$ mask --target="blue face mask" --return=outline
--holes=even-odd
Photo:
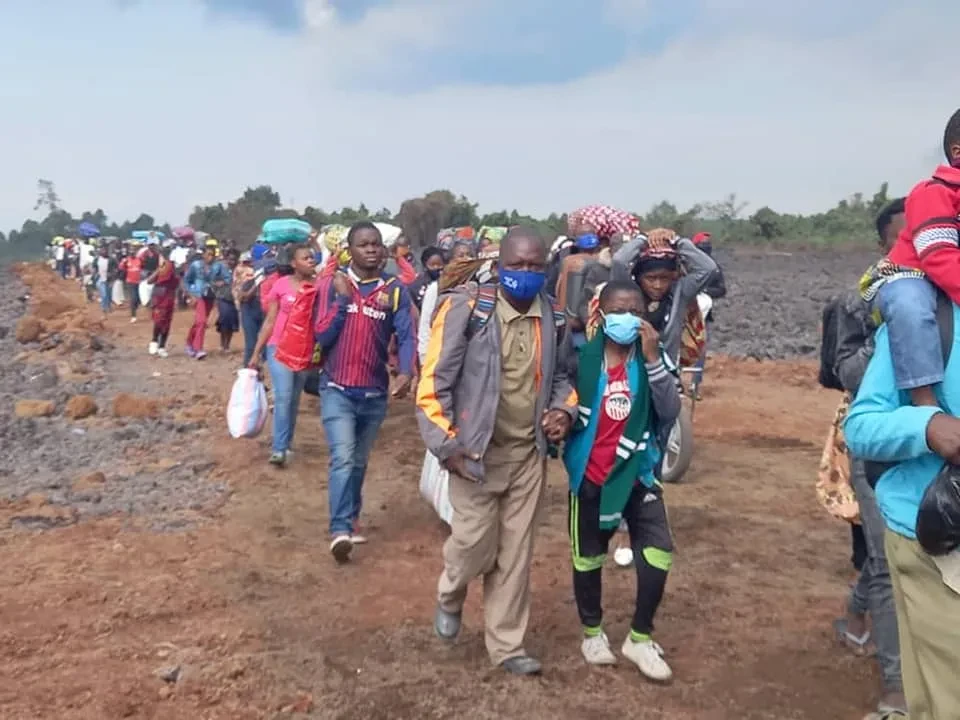
[[[591,250],[597,248],[599,245],[599,237],[594,233],[587,233],[577,237],[576,242],[577,247],[582,250]]]
[[[626,346],[634,344],[639,337],[642,320],[633,313],[609,313],[604,315],[604,335],[617,344]]]
[[[546,277],[545,272],[541,271],[511,270],[500,267],[499,272],[500,284],[509,295],[515,299],[522,302],[531,301],[539,294],[545,282]]]

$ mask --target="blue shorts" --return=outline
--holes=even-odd
[[[937,322],[937,299],[936,288],[927,279],[904,277],[885,282],[879,289],[877,300],[881,316],[887,326],[897,390],[909,390],[941,383],[944,378],[944,363],[939,326]]]

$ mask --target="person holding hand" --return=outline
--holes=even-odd
[[[577,414],[577,398],[564,373],[557,371],[559,336],[564,326],[564,314],[554,309],[545,290],[547,246],[535,228],[516,227],[505,236],[500,249],[497,284],[469,284],[441,293],[417,389],[417,417],[425,445],[451,474],[448,490],[453,511],[450,535],[443,548],[444,568],[438,581],[435,631],[441,639],[452,641],[460,633],[462,611],[469,583],[482,575],[486,648],[493,663],[515,675],[531,675],[541,672],[541,663],[527,653],[524,644],[530,610],[530,570],[536,526],[546,483],[546,460],[550,447],[565,439]]]
[[[661,601],[672,560],[672,540],[661,485],[655,476],[662,454],[657,442],[660,427],[673,426],[682,405],[676,376],[667,370],[658,333],[649,322],[644,321],[644,298],[641,289],[629,280],[614,280],[604,286],[599,296],[602,330],[578,349],[566,366],[579,398],[579,415],[563,455],[569,478],[569,524],[572,553],[574,594],[583,631],[581,650],[586,662],[596,665],[611,665],[617,662],[602,626],[601,577],[609,543],[623,521],[629,532],[637,575],[637,594],[631,630],[623,643],[622,652],[649,679],[664,683],[673,677],[659,645],[652,640],[653,618]]]

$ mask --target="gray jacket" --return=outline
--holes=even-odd
[[[713,274],[718,271],[718,266],[711,257],[696,247],[692,241],[682,237],[676,241],[676,251],[687,272],[677,280],[673,290],[672,305],[667,318],[665,327],[661,333],[661,341],[674,362],[678,361],[687,307],[711,281]],[[618,280],[633,280],[633,268],[647,244],[647,236],[639,235],[619,249],[613,258],[612,278]]]
[[[432,324],[432,338],[424,359],[417,395],[417,417],[421,434],[427,449],[442,461],[460,447],[468,453],[481,455],[481,462],[469,466],[478,479],[483,477],[482,459],[493,436],[500,394],[501,372],[501,339],[499,321],[495,312],[472,337],[467,337],[476,299],[476,284],[441,294]],[[555,313],[549,297],[543,292],[540,297],[543,316],[540,326],[540,384],[533,417],[538,419],[549,409],[563,409],[574,422],[578,411],[577,397],[564,372],[558,368],[558,324],[562,325],[562,314]],[[536,443],[538,452],[545,457],[548,451],[548,442],[538,420],[536,426]]]
[[[851,290],[841,296],[835,316],[835,327],[836,351],[833,370],[836,377],[847,391],[856,395],[874,350],[874,335],[876,327],[871,315],[869,306],[862,298],[859,292]]]

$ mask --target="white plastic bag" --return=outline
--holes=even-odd
[[[426,451],[420,482],[420,493],[423,498],[428,501],[445,523],[449,525],[452,524],[453,510],[449,497],[449,472],[442,467],[437,457],[428,451]]]
[[[145,307],[149,306],[152,296],[154,288],[154,284],[143,281],[138,284],[138,292],[141,305]]]
[[[697,303],[704,321],[710,312],[713,306],[713,300],[711,296],[705,293],[701,293],[697,295]]]
[[[236,379],[231,392],[227,410],[227,422],[230,435],[234,438],[250,438],[255,437],[263,430],[268,414],[268,406],[266,392],[263,384],[259,379],[257,371],[247,368],[238,370]]]
[[[123,281],[117,278],[111,286],[111,300],[114,305],[119,306],[124,304],[125,300],[125,287]]]

